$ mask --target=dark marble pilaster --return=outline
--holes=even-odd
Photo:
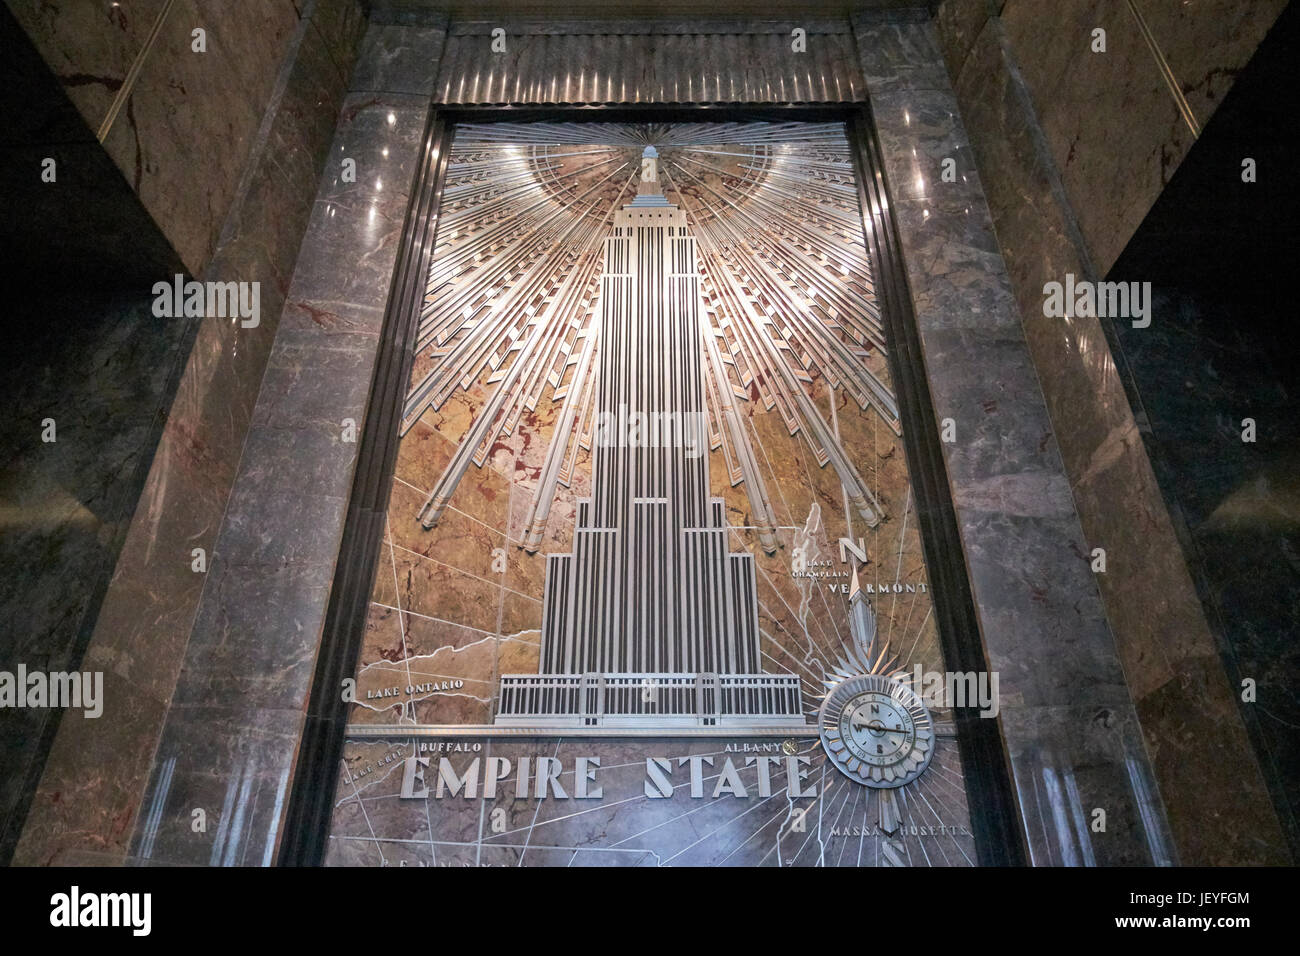
[[[1260,276],[1283,274],[1284,244],[1274,246],[1273,260],[1258,259],[1268,247],[1252,224],[1270,218],[1285,201],[1286,186],[1211,218],[1211,243],[1228,254],[1239,283],[1224,289],[1224,274],[1207,274],[1183,241],[1173,241],[1161,222],[1176,214],[1185,232],[1202,216],[1203,182],[1179,178],[1157,204],[1156,221],[1145,224],[1116,267],[1122,276],[1161,275],[1159,261],[1172,258],[1187,271],[1184,279],[1165,264],[1168,283],[1156,281],[1155,313],[1162,320],[1143,330],[1116,326],[1107,333],[1121,351],[1130,394],[1143,413],[1141,434],[1221,654],[1169,655],[1176,669],[1167,682],[1151,689],[1140,706],[1144,726],[1159,727],[1171,770],[1200,789],[1235,795],[1220,805],[1236,807],[1243,755],[1231,754],[1210,764],[1197,753],[1207,732],[1243,721],[1293,854],[1296,848],[1297,744],[1293,688],[1299,663],[1294,640],[1300,608],[1300,562],[1295,561],[1299,473],[1295,464],[1300,424],[1294,411],[1297,379],[1285,343],[1292,321],[1286,300],[1269,294],[1277,282]],[[1220,113],[1197,148],[1219,144],[1219,150],[1191,154],[1187,162],[1212,181],[1248,135],[1218,126]],[[1223,854],[1220,826],[1199,831],[1206,858]],[[1242,442],[1240,421],[1247,414],[1259,424],[1256,442]],[[1244,703],[1235,692],[1247,677],[1256,683],[1256,700]],[[1263,798],[1248,776],[1244,807]],[[1259,261],[1259,274],[1250,275],[1243,259]]]
[[[954,422],[956,441],[944,445],[945,461],[986,653],[1001,680],[1000,724],[1020,805],[1024,838],[1034,864],[1138,864],[1171,862],[1172,851],[1136,716],[1093,574],[1065,471],[954,96],[944,78],[935,25],[929,22],[882,23],[857,17],[855,30],[879,136],[937,419]],[[940,166],[945,157],[956,160],[956,181],[943,183]],[[1106,830],[1096,833],[1090,826],[1095,808],[1106,811]]]
[[[426,49],[403,51],[411,60],[399,71],[384,44],[372,37],[363,45],[365,62],[344,102],[251,419],[238,469],[157,751],[147,803],[152,809],[136,823],[132,853],[140,862],[225,864],[271,862],[277,847],[356,462],[356,439],[363,424],[382,323],[426,117],[442,36],[435,33]],[[188,822],[195,807],[205,808],[216,825],[195,835]],[[424,88],[424,93],[388,92],[367,87],[396,85]],[[356,182],[344,182],[342,160],[355,160]]]
[[[64,721],[56,735],[14,859],[21,863],[121,862],[138,813],[168,706],[175,693],[189,634],[208,577],[191,570],[192,548],[204,548],[210,561],[208,576],[219,570],[213,551],[253,415],[254,399],[268,364],[300,242],[313,208],[313,198],[363,23],[351,0],[321,0],[305,5],[240,179],[235,204],[222,226],[218,248],[202,279],[260,282],[261,323],[253,329],[220,318],[201,322],[87,649],[84,667],[103,671],[112,719]]]
[[[1095,279],[1095,265],[1048,135],[1041,128],[1002,21],[968,0],[948,0],[939,11],[938,26],[949,64],[962,64],[954,82],[965,128],[969,131],[989,208],[1033,362],[1084,535],[1083,555],[1100,546],[1106,550],[1108,571],[1095,577],[1181,862],[1203,864],[1276,862],[1283,858],[1281,834],[1222,669],[1175,530],[1161,496],[1135,419],[1099,321],[1093,318],[1052,319],[1042,316],[1044,282],[1063,281],[1066,274]],[[1045,56],[1041,47],[1030,44],[1026,56]],[[1112,149],[1091,140],[1077,149]],[[981,23],[973,40],[964,24]]]
[[[4,319],[6,340],[22,344],[7,351],[0,363],[9,411],[0,428],[0,670],[13,674],[20,665],[46,673],[80,670],[86,643],[145,478],[166,411],[194,334],[193,323],[153,317],[150,298],[137,295],[107,297],[97,289],[76,288],[8,302]],[[10,859],[52,739],[61,722],[95,724],[109,718],[83,719],[80,710],[0,707],[0,862]],[[54,420],[57,441],[42,442],[43,420]],[[116,696],[117,688],[109,685],[104,693]]]

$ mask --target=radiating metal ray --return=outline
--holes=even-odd
[[[762,549],[774,552],[776,517],[754,454],[751,424],[741,405],[755,399],[780,414],[790,434],[803,434],[820,465],[832,464],[860,515],[873,526],[884,512],[806,390],[817,376],[845,389],[863,407],[873,407],[896,433],[897,413],[891,390],[867,365],[885,346],[855,204],[852,168],[841,124],[786,123],[606,124],[469,124],[457,128],[438,239],[419,325],[417,363],[401,420],[404,434],[428,408],[439,409],[454,393],[480,385],[488,388],[453,458],[419,515],[426,528],[434,525],[470,465],[485,465],[489,449],[548,396],[556,416],[522,535],[525,548],[540,549],[556,491],[571,484],[580,449],[589,447],[600,343],[594,329],[597,248],[625,184],[612,188],[614,179],[649,144],[665,151],[665,177],[699,235],[705,329],[701,346],[712,447],[724,457],[729,483],[744,489]],[[669,165],[681,181],[666,178]]]

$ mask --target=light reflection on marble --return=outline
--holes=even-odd
[[[1085,552],[1101,545],[1107,550],[1107,574],[1095,575],[1182,863],[1280,862],[1281,835],[1233,701],[1233,692],[1215,658],[1213,641],[1105,337],[1096,318],[1049,319],[1042,316],[1042,284],[1071,274],[1090,277],[1092,265],[1049,148],[1034,125],[1033,106],[1005,60],[1010,49],[1021,59],[1045,57],[1053,47],[1009,45],[1000,20],[970,9],[975,3],[949,1],[940,9],[939,24],[949,62],[963,63],[955,85],[1019,309],[1087,543]],[[1100,202],[1120,206],[1128,200],[1107,194]],[[964,24],[983,24],[973,39]],[[1111,149],[1109,142],[1087,149]],[[1198,740],[1194,749],[1181,741]],[[1122,124],[1134,125],[1126,112]]]
[[[282,77],[272,122],[261,130],[241,203],[225,221],[219,248],[203,278],[261,282],[261,322],[251,330],[221,319],[201,323],[93,632],[84,667],[105,671],[106,694],[116,715],[113,721],[64,721],[55,739],[14,860],[25,863],[121,860],[130,837],[206,577],[191,570],[192,548],[204,548],[215,571],[214,544],[253,414],[253,398],[265,371],[293,264],[313,204],[310,190],[319,177],[361,24],[360,16],[334,0],[307,5],[297,37],[297,56]]]
[[[962,199],[973,202],[982,200],[980,180],[969,145],[959,125],[957,100],[951,89],[940,90],[900,91],[873,94],[871,99],[872,111],[876,121],[882,150],[908,172],[892,181],[894,201],[933,199],[951,202]],[[945,160],[951,160],[951,182],[944,180]]]
[[[1243,717],[1254,722],[1255,747],[1275,789],[1274,802],[1296,806],[1296,715],[1290,690],[1297,667],[1293,639],[1300,600],[1300,568],[1295,543],[1300,520],[1297,459],[1298,429],[1293,412],[1294,376],[1273,332],[1290,321],[1283,304],[1265,305],[1253,323],[1241,321],[1243,295],[1158,286],[1154,312],[1164,320],[1140,331],[1121,327],[1115,330],[1146,415],[1142,433],[1210,622],[1229,654],[1225,665],[1217,653],[1186,640],[1170,658],[1177,666],[1177,679],[1150,687],[1142,720],[1170,728],[1170,763],[1181,765],[1184,776],[1200,778],[1201,786],[1243,791],[1242,805],[1269,798],[1263,779],[1240,772],[1241,757],[1211,763],[1188,751],[1214,728],[1235,728]],[[1148,273],[1167,247],[1165,235],[1144,236],[1146,226],[1121,261],[1128,275]],[[1245,676],[1255,680],[1262,707],[1238,703],[1236,689]],[[1260,426],[1256,444],[1240,441],[1242,410],[1247,410]],[[1197,708],[1179,706],[1186,687],[1204,699]],[[1219,853],[1213,835],[1205,836],[1206,854]],[[1260,827],[1255,836],[1273,837],[1271,830]]]
[[[300,734],[355,464],[356,443],[344,441],[344,421],[363,422],[381,325],[428,107],[427,95],[352,91],[344,101],[258,397],[226,511],[157,754],[149,801],[157,800],[160,816],[137,822],[133,853],[143,862],[265,862],[275,845]],[[187,821],[192,806],[219,806],[232,800],[218,842],[194,840]],[[347,183],[340,174],[344,158],[356,160],[357,181]],[[214,721],[228,729],[220,745],[206,743]]]
[[[898,80],[872,101],[894,205],[937,417],[955,420],[957,441],[943,446],[976,606],[991,666],[1002,673],[1003,708],[1000,719],[1031,861],[1042,864],[1107,864],[1169,862],[1173,856],[1155,786],[1135,785],[1151,776],[1144,744],[1088,557],[1088,551],[1038,381],[978,182],[927,185],[927,194],[908,193],[919,163],[967,143],[950,89],[933,89],[932,74],[915,66],[905,73],[888,63],[891,49],[939,51],[934,37],[877,43],[877,29],[860,23],[857,44],[868,76],[921,76],[914,91]],[[1109,822],[1104,834],[1078,827],[1080,817],[1098,806],[1107,808]],[[889,29],[934,34],[933,23],[919,22]],[[970,286],[989,290],[972,304],[959,293]]]
[[[1192,137],[1125,0],[1065,0],[1055,6],[1052,17],[1044,17],[1036,0],[1007,0],[1000,17],[1012,49],[1028,53],[1017,60],[1051,153],[1098,274],[1107,272],[1192,144]],[[1106,52],[1091,51],[1091,30],[1106,29]]]
[[[3,372],[10,412],[0,424],[0,633],[0,671],[13,674],[21,663],[31,670],[68,671],[80,662],[86,633],[128,527],[171,394],[194,333],[193,323],[153,317],[150,298],[76,291],[8,305],[5,329],[24,345],[5,354]],[[6,707],[0,710],[0,859],[7,859],[21,833],[23,804],[31,797],[46,752],[43,734],[60,723],[85,722],[78,711]],[[43,443],[41,421],[53,418],[57,441]],[[122,689],[107,680],[105,691],[110,697]],[[113,719],[121,714],[117,708],[105,712]]]

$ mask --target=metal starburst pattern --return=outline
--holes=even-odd
[[[659,151],[665,197],[683,210],[700,247],[704,328],[702,348],[711,450],[721,452],[732,487],[744,486],[763,551],[777,550],[776,519],[738,403],[755,402],[779,415],[786,430],[809,445],[819,466],[834,468],[853,508],[869,528],[885,514],[811,394],[814,380],[842,390],[900,434],[897,406],[887,380],[885,343],[862,231],[852,164],[840,124],[746,124],[622,125],[573,123],[468,125],[458,128],[450,159],[435,253],[419,324],[415,373],[403,407],[402,435],[429,409],[438,410],[457,392],[482,382],[491,392],[417,516],[427,529],[435,526],[461,480],[546,397],[559,411],[530,510],[525,549],[539,549],[558,485],[569,487],[580,451],[591,447],[599,338],[598,307],[602,244],[617,209],[634,198],[641,150],[651,144]]]
[[[336,861],[452,863],[841,866],[970,865],[976,861],[963,770],[950,713],[935,712],[936,753],[921,777],[893,790],[868,787],[837,770],[817,737],[819,708],[834,688],[865,674],[911,682],[906,667],[940,660],[873,276],[865,245],[855,170],[842,124],[501,124],[458,126],[450,155],[410,384],[402,411],[396,483],[358,680],[377,695],[357,701],[332,841]],[[786,787],[751,799],[657,800],[643,786],[645,758],[665,756],[674,767],[696,755],[716,760],[710,787],[735,743],[715,736],[606,740],[578,735],[489,736],[494,755],[563,758],[600,751],[610,755],[601,771],[609,798],[576,806],[560,800],[519,807],[499,793],[509,824],[499,831],[480,805],[459,800],[404,802],[400,761],[435,734],[440,741],[476,741],[496,714],[500,674],[539,669],[546,552],[570,550],[577,505],[594,487],[605,248],[617,212],[635,199],[644,148],[655,147],[663,198],[686,216],[699,276],[700,374],[714,496],[726,486],[728,550],[755,553],[762,671],[799,676],[805,729],[760,744],[805,762],[812,799],[795,798]],[[508,542],[529,551],[490,582],[482,574],[484,546]],[[860,548],[850,597],[844,540]],[[758,770],[735,761],[753,793]],[[423,688],[454,681],[458,687],[444,693]]]

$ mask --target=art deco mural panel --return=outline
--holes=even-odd
[[[455,130],[382,545],[359,664],[326,861],[378,865],[970,865],[977,859],[950,701],[933,693],[930,676],[944,671],[883,333],[844,127],[834,123],[540,124],[464,125]]]

